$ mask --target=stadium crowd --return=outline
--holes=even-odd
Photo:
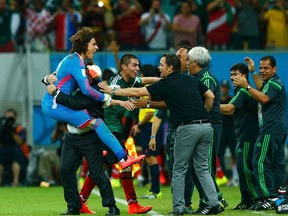
[[[84,26],[95,28],[98,32],[96,37],[101,51],[109,50],[111,42],[116,41],[120,46],[120,50],[160,50],[177,49],[177,44],[188,42],[193,46],[202,45],[211,50],[244,50],[267,49],[280,50],[288,47],[288,29],[287,2],[283,0],[211,0],[207,1],[175,0],[163,1],[155,0],[64,0],[0,0],[0,31],[1,35],[0,46],[0,52],[13,52],[17,50],[27,41],[31,46],[32,51],[38,52],[57,51],[69,51],[72,47],[69,38]]]

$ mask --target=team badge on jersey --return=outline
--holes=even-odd
[[[83,77],[87,77],[86,72],[86,70],[85,69],[81,69],[82,75]]]

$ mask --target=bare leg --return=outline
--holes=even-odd
[[[19,163],[15,162],[13,162],[12,165],[13,181],[13,186],[18,186],[19,184],[19,180],[20,172],[21,168]]]

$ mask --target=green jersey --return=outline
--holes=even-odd
[[[259,103],[258,108],[258,113],[259,125],[260,129],[259,134],[287,134],[286,121],[285,113],[286,101],[286,91],[283,83],[278,76],[279,75],[274,75],[273,77],[263,83],[263,85],[261,89],[263,94],[269,97],[270,101],[268,103],[264,104]]]
[[[107,126],[112,132],[116,132],[121,133],[123,128],[122,123],[122,119],[125,113],[126,109],[120,106],[114,106],[104,109],[104,116],[105,122]],[[128,82],[125,81],[121,75],[122,74],[120,74],[115,77],[114,77],[110,80],[109,80],[108,84],[113,87],[120,88],[141,87],[143,87],[141,79],[138,76],[134,79],[132,79]],[[113,96],[113,99],[118,100],[127,101],[129,98],[125,96]]]

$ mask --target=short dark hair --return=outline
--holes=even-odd
[[[124,64],[125,65],[127,66],[131,61],[131,59],[138,59],[135,55],[131,54],[126,54],[122,56],[120,61],[120,65]]]
[[[107,68],[106,67],[103,71],[102,76],[102,80],[104,81],[108,81],[112,78],[110,77],[114,77],[116,75],[111,69]]]
[[[234,71],[239,70],[240,73],[244,75],[245,73],[248,79],[249,71],[248,66],[242,63],[236,63],[238,64],[234,64],[230,69],[230,71]]]
[[[192,47],[188,45],[182,45],[184,46],[180,46],[179,49],[181,49],[182,48],[187,50],[187,54],[190,50],[191,48],[192,50]]]
[[[156,69],[154,65],[150,64],[145,64],[141,66],[140,71],[142,73],[144,77],[154,77],[156,73]]]
[[[186,3],[191,7],[192,7],[192,5],[191,1],[187,0],[182,0],[181,4]]]
[[[173,71],[180,71],[181,67],[181,62],[179,58],[174,54],[165,54],[162,56],[166,58],[165,62],[167,65],[168,66],[173,66]]]
[[[272,56],[269,55],[262,57],[260,61],[265,60],[263,61],[268,60],[270,61],[270,65],[271,67],[275,67],[276,65],[276,59]]]
[[[8,113],[13,113],[16,118],[17,116],[17,111],[16,110],[12,108],[8,108],[5,112],[5,114]]]
[[[190,46],[191,47],[190,50],[192,48],[191,43],[187,40],[182,40],[178,42],[177,47],[182,48],[184,46]]]

